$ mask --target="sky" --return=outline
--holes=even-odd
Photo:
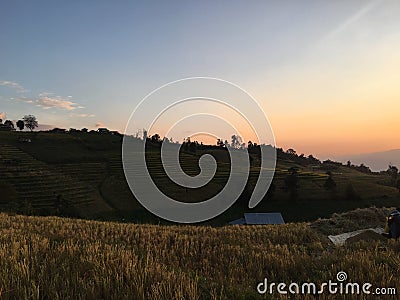
[[[296,149],[298,153],[312,154],[322,157],[381,151],[400,148],[400,17],[400,2],[395,0],[351,1],[64,1],[17,1],[0,1],[0,115],[5,119],[17,120],[27,114],[35,114],[43,128],[53,127],[94,129],[104,127],[123,132],[133,110],[145,96],[166,83],[193,76],[215,77],[234,83],[252,95],[266,114],[273,130],[277,146]],[[174,138],[181,139],[186,135],[183,131]],[[226,139],[233,133],[226,131]]]

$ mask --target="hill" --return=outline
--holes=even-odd
[[[1,192],[0,207],[2,211],[14,212],[27,214],[71,216],[101,220],[128,221],[139,223],[166,223],[147,212],[134,198],[125,180],[121,159],[121,136],[115,135],[90,133],[0,132],[0,182]],[[258,177],[259,167],[257,148],[250,151],[251,165],[250,175],[246,189],[239,199],[230,209],[220,216],[206,223],[210,225],[222,225],[234,219],[241,217],[244,212],[258,212],[281,211],[286,221],[311,221],[321,217],[326,217],[335,212],[341,212],[360,207],[381,206],[398,206],[400,198],[398,190],[388,185],[389,179],[386,175],[363,172],[356,168],[351,168],[329,161],[322,163],[313,158],[308,158],[286,153],[279,148],[277,166],[272,188],[266,198],[252,211],[247,208],[248,200]],[[218,165],[216,176],[202,189],[187,190],[174,184],[166,175],[161,165],[159,144],[150,143],[147,153],[147,161],[151,175],[158,187],[164,192],[180,201],[202,201],[219,192],[224,186],[229,175],[230,165],[227,151],[218,147],[198,147],[193,151],[181,151],[180,158],[183,171],[193,175],[199,173],[198,160],[202,154],[209,153],[217,159]],[[294,198],[287,186],[287,179],[293,169],[297,169],[296,178],[296,193]],[[329,171],[336,185],[335,189],[328,190],[325,186]],[[31,143],[20,142],[21,137],[31,139]]]
[[[126,224],[54,217],[37,217],[0,214],[0,294],[3,299],[199,299],[279,299],[289,296],[275,293],[259,296],[256,286],[266,278],[269,283],[312,282],[319,284],[331,280],[337,283],[336,274],[341,271],[348,272],[348,282],[371,283],[374,287],[398,287],[400,283],[399,271],[400,263],[398,255],[399,245],[393,241],[361,240],[342,247],[335,247],[312,226],[305,223],[291,223],[283,225],[233,226],[216,227],[202,226],[171,226]],[[326,292],[317,299],[344,299],[344,295],[330,295]],[[313,295],[304,295],[303,299],[315,299]]]

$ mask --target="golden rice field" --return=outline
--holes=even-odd
[[[400,287],[400,245],[394,241],[363,241],[341,247],[334,247],[327,238],[305,223],[294,223],[283,225],[253,226],[228,226],[215,228],[203,226],[167,226],[112,223],[53,217],[36,217],[0,214],[0,299],[285,299],[289,297],[276,294],[259,296],[256,287],[265,278],[272,282],[311,282],[319,283],[334,280],[338,271],[345,271],[352,282],[371,282],[374,286],[389,287]],[[344,299],[337,295],[331,296],[323,294],[317,299]],[[354,295],[346,299],[357,299]],[[304,298],[315,299],[313,295]]]

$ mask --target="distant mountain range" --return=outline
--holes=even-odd
[[[362,163],[367,166],[371,168],[372,171],[379,171],[388,169],[389,164],[394,165],[400,168],[400,149],[389,150],[389,151],[369,153],[354,155],[345,155],[341,156],[333,157],[334,160],[339,161],[345,163],[350,160],[352,164],[358,165]]]

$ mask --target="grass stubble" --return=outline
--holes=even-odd
[[[394,241],[361,241],[340,247],[334,247],[313,223],[290,223],[283,225],[237,226],[211,227],[207,226],[168,226],[103,222],[53,217],[40,217],[0,214],[0,293],[2,299],[259,299],[286,299],[289,295],[258,295],[256,285],[265,278],[270,282],[309,282],[320,283],[335,279],[338,271],[346,271],[350,282],[370,282],[375,287],[400,287],[400,273],[399,244]],[[343,299],[338,295],[322,294],[318,299]],[[312,295],[297,296],[295,298],[314,299]],[[336,224],[332,228],[337,231]]]

